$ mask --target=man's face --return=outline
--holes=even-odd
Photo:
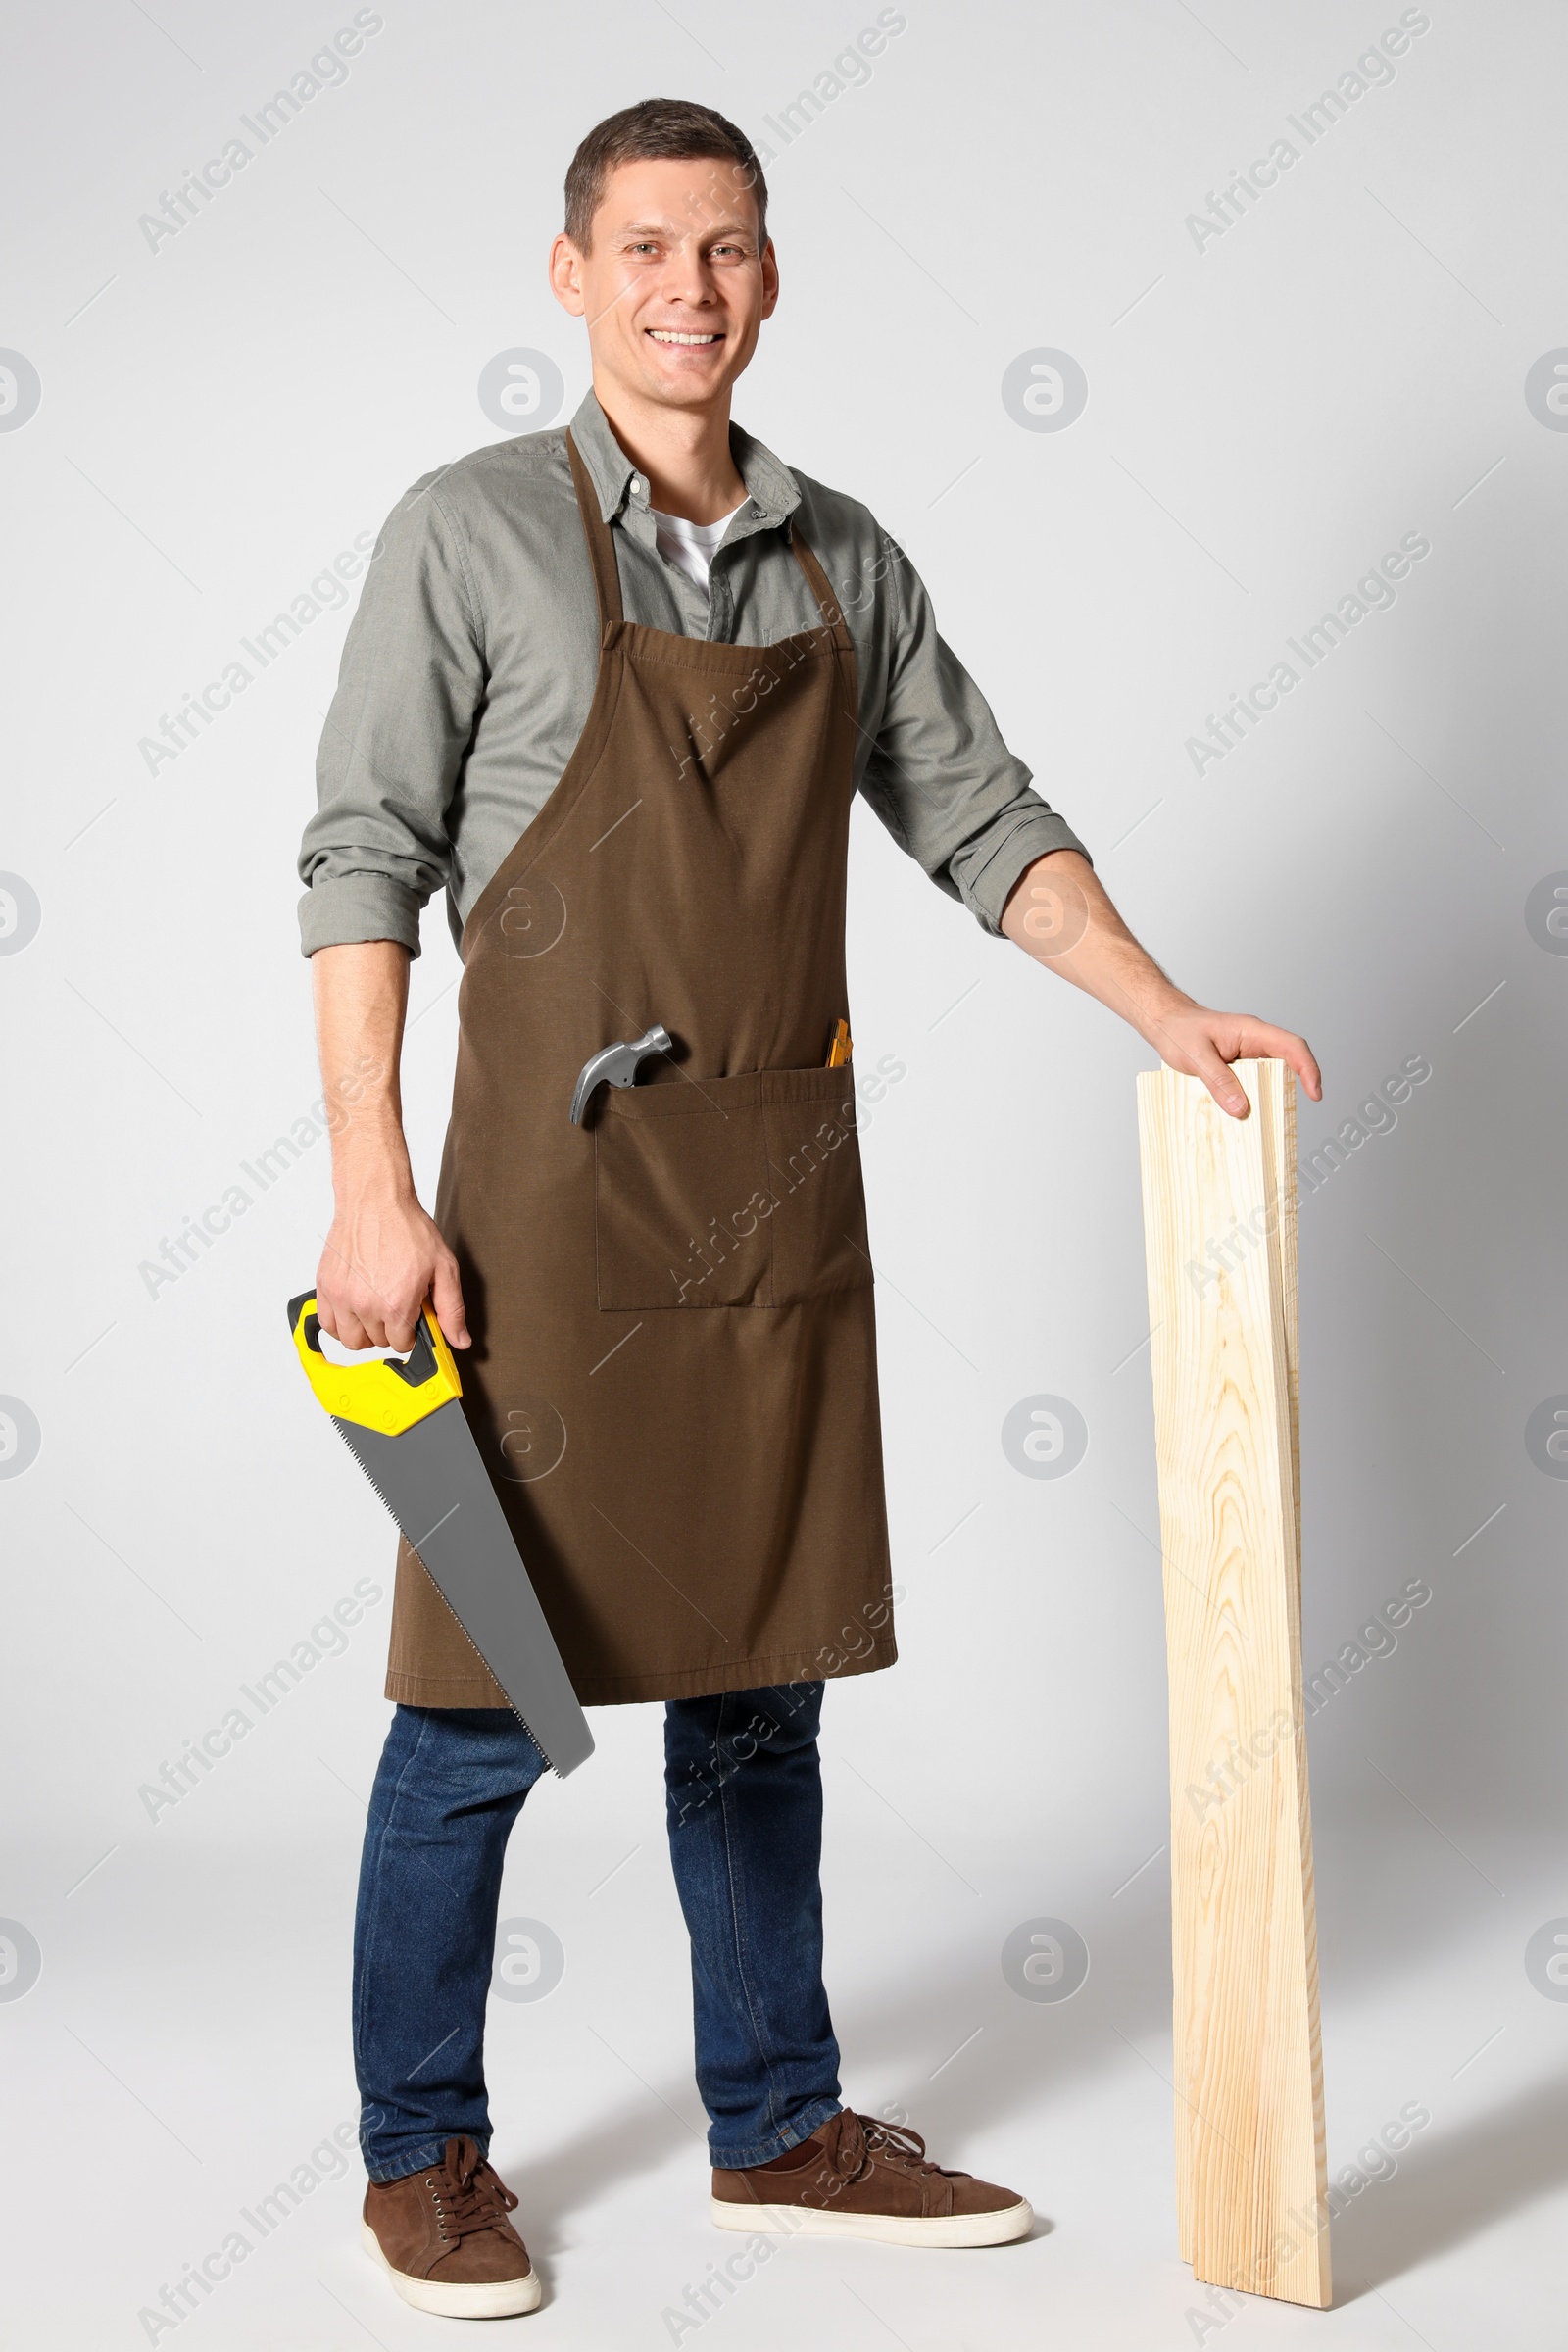
[[[551,285],[566,310],[587,319],[596,375],[632,397],[669,408],[703,410],[723,397],[751,359],[762,319],[772,315],[779,284],[771,242],[759,249],[756,202],[741,168],[715,158],[638,161],[620,166],[608,176],[586,255],[563,234],[556,238],[550,262]]]

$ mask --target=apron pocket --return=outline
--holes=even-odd
[[[872,1277],[856,1115],[853,1064],[830,1070],[824,1068],[764,1074],[766,1090],[761,1110],[774,1207],[770,1216],[775,1304],[786,1304],[804,1297],[871,1285]]]
[[[597,1298],[601,1309],[786,1305],[823,1292],[863,1287],[871,1282],[851,1070],[815,1067],[606,1090],[595,1121]]]

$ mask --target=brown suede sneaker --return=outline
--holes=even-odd
[[[717,2226],[734,2230],[845,2235],[900,2244],[954,2248],[998,2244],[1025,2236],[1034,2221],[1032,2205],[1015,2192],[926,2161],[924,2140],[917,2132],[843,2109],[795,2149],[760,2168],[714,2169],[711,2218]]]
[[[367,2188],[362,2231],[365,2248],[385,2269],[399,2296],[416,2309],[449,2317],[487,2318],[523,2314],[538,2306],[543,2292],[523,2243],[506,2216],[519,2202],[481,2155],[472,2137],[449,2138],[442,2165]]]

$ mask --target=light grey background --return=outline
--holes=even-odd
[[[265,1195],[241,1173],[317,1097],[296,843],[348,606],[324,612],[173,762],[138,750],[426,468],[497,434],[477,380],[514,347],[559,368],[565,415],[586,386],[582,335],[542,275],[573,144],[600,114],[655,91],[716,103],[778,153],[769,168],[784,291],[737,411],[786,460],[862,496],[928,581],[1012,743],[1095,851],[1102,878],[1150,948],[1205,1000],[1305,1032],[1325,1066],[1313,1150],[1407,1056],[1433,1075],[1314,1194],[1302,1194],[1303,1611],[1312,1666],[1414,1577],[1431,1585],[1396,1650],[1359,1671],[1311,1727],[1331,2163],[1337,2171],[1407,2101],[1431,2112],[1393,2179],[1371,2182],[1335,2230],[1339,2309],[1229,2305],[1225,2348],[1558,2342],[1565,2005],[1526,1976],[1528,1940],[1567,1905],[1560,1731],[1564,1487],[1526,1455],[1529,1415],[1567,1386],[1559,1187],[1566,961],[1527,931],[1525,905],[1567,866],[1559,765],[1566,437],[1527,406],[1525,379],[1565,344],[1561,125],[1568,65],[1559,11],[1455,0],[1312,147],[1288,126],[1401,12],[1327,1],[910,6],[868,75],[785,145],[766,127],[878,12],[390,0],[341,86],[325,89],[208,207],[154,252],[138,222],[355,12],[112,1],[12,23],[2,343],[36,368],[39,406],[0,441],[10,692],[0,864],[36,895],[27,942],[0,904],[6,1039],[5,1391],[39,1429],[37,1458],[1,1482],[8,1688],[3,1913],[37,1940],[31,1988],[0,1944],[19,2327],[94,2349],[150,2340],[142,2310],[314,2149],[322,2182],[163,2343],[346,2347],[430,2342],[355,2248],[358,2174],[329,2136],[354,2114],[345,2009],[354,1871],[385,1720],[391,1539],[299,1376],[282,1303],[311,1278],[329,1208],[319,1140]],[[793,2244],[707,2320],[666,2316],[729,2250],[709,2229],[686,1959],[662,1840],[659,1709],[600,1710],[601,1754],[530,1802],[509,1863],[503,1918],[543,1922],[564,1972],[491,2015],[498,2158],[550,2286],[529,2341],[1212,2341],[1215,2316],[1175,2257],[1171,2196],[1164,1678],[1133,1073],[1152,1061],[1108,1016],[983,935],[858,813],[850,916],[858,1059],[905,1073],[864,1115],[902,1660],[827,1694],[827,1905],[846,2096],[1026,2191],[1051,2228],[993,2257]],[[1244,743],[1198,775],[1186,742],[1409,532],[1431,540],[1391,608],[1371,612]],[[384,1597],[186,1796],[149,1818],[144,1787],[358,1580]],[[425,1198],[434,1184],[455,1039],[455,959],[438,907],[414,975],[407,1121]],[[1023,1922],[1065,1920],[1086,1940],[1084,1988],[1063,2004],[1017,1998],[1001,1969]],[[1020,1400],[1067,1398],[1090,1433],[1067,1477],[1020,1477],[1001,1430]],[[1003,378],[1026,353],[1061,351],[1088,378],[1084,413],[1061,432],[1024,429]],[[1224,235],[1198,243],[1187,218],[1281,135],[1300,160]],[[238,1182],[253,1203],[175,1283],[138,1271]]]

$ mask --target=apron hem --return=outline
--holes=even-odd
[[[736,1661],[726,1666],[639,1675],[573,1678],[577,1696],[583,1705],[633,1703],[690,1698],[799,1682],[837,1680],[892,1666],[899,1654],[891,1634],[864,1655],[848,1659],[830,1675],[824,1675],[819,1658],[795,1650]],[[388,1670],[383,1695],[390,1701],[415,1706],[461,1710],[495,1706],[496,1699],[471,1694],[485,1688],[478,1678],[437,1676]]]

